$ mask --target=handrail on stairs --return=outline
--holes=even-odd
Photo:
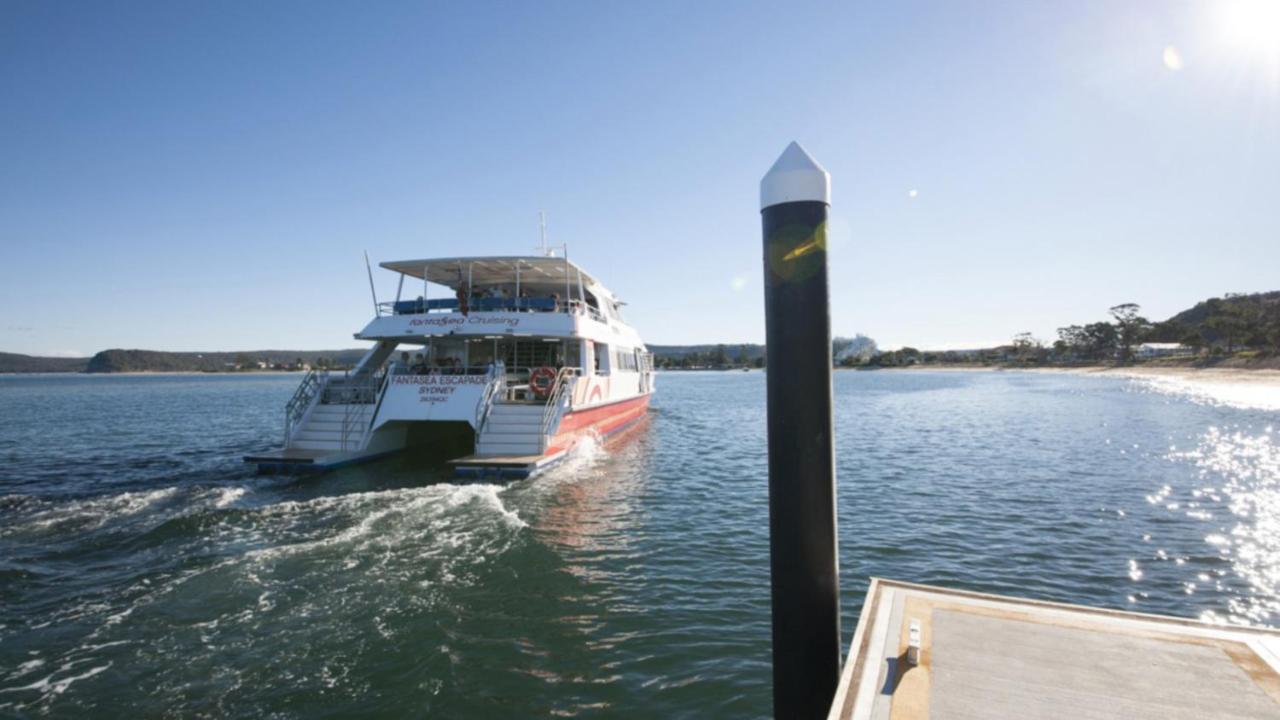
[[[548,441],[548,434],[551,424],[562,415],[564,407],[564,401],[571,391],[573,384],[570,380],[581,374],[578,367],[563,367],[557,374],[555,381],[548,395],[548,400],[543,415],[540,431],[540,439],[542,450],[545,451]]]
[[[495,398],[499,395],[505,393],[506,387],[506,376],[505,365],[501,360],[490,365],[486,377],[486,385],[476,406],[475,423],[476,442],[478,445],[482,433],[488,421]]]
[[[375,411],[389,373],[385,372],[380,373],[371,373],[357,379],[349,379],[343,390],[342,397],[344,401],[343,420],[341,435],[341,449],[345,451],[363,416],[365,406],[372,406]],[[361,444],[367,436],[367,426],[360,437]]]
[[[389,370],[383,373],[382,379],[378,386],[376,393],[376,401],[369,418],[368,423],[364,431],[366,439],[373,428],[373,424],[377,417],[386,393],[386,389],[389,384],[392,373]]]
[[[308,371],[299,385],[294,394],[286,406],[285,415],[285,427],[284,440],[286,447],[292,438],[294,427],[312,405],[314,400],[328,383],[328,371],[318,372],[314,369]]]

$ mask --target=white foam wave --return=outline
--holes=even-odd
[[[40,668],[46,664],[45,660],[37,658],[22,663],[16,668],[14,673],[10,676],[10,680],[20,677]]]
[[[359,549],[375,546],[394,546],[407,539],[416,539],[428,534],[439,547],[455,547],[465,544],[475,535],[490,528],[493,524],[485,522],[486,516],[495,517],[500,526],[516,531],[527,526],[519,515],[506,507],[500,496],[501,486],[480,484],[466,485],[439,484],[427,487],[368,492],[279,503],[263,509],[263,518],[288,523],[303,523],[310,518],[327,517],[327,524],[345,515],[356,521],[335,534],[311,540],[252,551],[247,556],[258,560],[274,559],[341,545],[352,545]],[[487,511],[476,517],[459,511],[473,506]]]
[[[37,510],[25,519],[0,530],[0,535],[8,535],[23,532],[39,532],[74,525],[81,529],[95,529],[115,520],[136,515],[174,496],[180,490],[177,486],[147,491],[128,492],[79,500],[50,502]]]
[[[69,671],[78,661],[73,661],[60,666],[58,670],[42,679],[28,685],[10,688],[0,688],[0,694],[33,691],[41,693],[45,697],[61,695],[75,682],[89,678],[107,670],[112,666],[111,662],[101,666],[96,666],[82,673],[54,679],[58,674]]]
[[[144,491],[134,491],[74,500],[33,498],[26,500],[36,508],[24,517],[0,528],[0,537],[31,533],[43,533],[53,531],[91,531],[153,511],[182,494],[187,500],[161,511],[160,520],[189,512],[230,507],[252,490],[246,486],[187,487],[171,486]]]
[[[240,487],[220,488],[217,492],[213,503],[215,508],[224,508],[229,506],[247,494],[248,488],[241,486]]]
[[[528,527],[516,512],[507,508],[500,497],[501,487],[497,485],[488,484],[458,485],[441,486],[451,488],[446,500],[448,507],[456,507],[475,502],[495,510],[503,521],[511,527],[518,529]]]
[[[554,470],[557,477],[577,477],[582,473],[595,467],[597,463],[607,457],[607,452],[603,440],[594,432],[578,439],[569,451],[567,456]]]

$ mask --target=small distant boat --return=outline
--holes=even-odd
[[[396,301],[377,304],[377,316],[354,337],[376,342],[354,369],[343,375],[309,371],[287,405],[282,449],[244,458],[263,472],[301,472],[325,470],[422,445],[457,445],[451,464],[463,476],[527,477],[559,461],[584,437],[608,438],[644,419],[655,384],[653,358],[637,332],[621,319],[621,302],[591,274],[567,259],[548,256],[519,257],[463,257],[385,262],[380,266],[400,275]],[[431,285],[449,289],[446,297],[429,297]],[[404,299],[406,287],[421,288],[415,299]]]

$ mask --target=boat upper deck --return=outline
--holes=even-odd
[[[565,258],[542,256],[472,257],[426,259],[383,262],[379,265],[402,275],[396,301],[379,303],[379,315],[418,315],[434,313],[513,312],[557,313],[586,316],[605,324],[623,324],[619,309],[622,303],[594,277]],[[403,299],[405,277],[422,280],[421,291],[415,299]],[[449,289],[443,296],[432,296],[429,283]]]
[[[1280,718],[1280,632],[1261,629],[1217,626],[1187,620],[1004,597],[873,579],[828,720],[878,720],[1012,718],[1122,718],[1129,719]]]
[[[379,266],[413,278],[421,279],[456,290],[470,285],[483,286],[520,282],[526,285],[564,286],[566,282],[573,286],[580,281],[587,286],[603,289],[600,282],[579,266],[565,258],[542,256],[513,256],[495,257],[477,256],[469,257],[422,259],[382,262]]]

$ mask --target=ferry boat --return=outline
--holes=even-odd
[[[399,275],[396,300],[375,304],[376,316],[354,337],[375,343],[352,370],[341,374],[314,370],[307,373],[285,408],[284,446],[279,450],[244,458],[263,472],[301,472],[325,470],[414,447],[442,451],[460,476],[528,477],[557,462],[586,437],[606,439],[644,420],[655,383],[653,359],[637,332],[621,319],[621,302],[593,276],[563,256],[445,258],[383,262],[380,266]]]

